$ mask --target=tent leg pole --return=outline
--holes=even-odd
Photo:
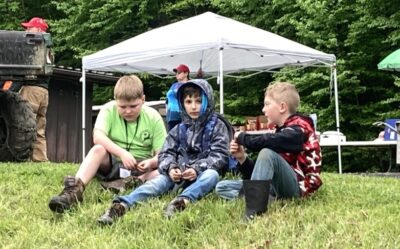
[[[339,170],[339,174],[342,174],[342,170],[341,151],[340,130],[339,111],[338,89],[337,82],[337,73],[336,62],[332,67],[333,71],[331,72],[333,73],[334,85],[335,104],[336,120],[337,133],[338,143],[338,158]]]
[[[84,160],[86,152],[86,131],[86,107],[86,80],[85,69],[86,68],[82,67],[82,78],[80,79],[82,83],[82,161]]]
[[[220,47],[219,52],[219,78],[218,78],[220,86],[220,114],[224,114],[224,101],[223,90],[224,92],[223,83],[223,49],[224,48]]]

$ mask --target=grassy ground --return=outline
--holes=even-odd
[[[308,200],[286,201],[279,201],[271,205],[267,214],[250,223],[245,223],[240,220],[244,209],[243,199],[229,202],[221,200],[213,193],[170,220],[163,219],[162,209],[173,197],[169,195],[144,203],[128,213],[121,221],[110,227],[99,227],[95,221],[109,206],[114,194],[102,190],[97,181],[92,182],[85,191],[85,201],[75,210],[62,215],[55,215],[48,209],[47,204],[51,196],[61,191],[62,179],[65,174],[73,174],[79,166],[70,164],[13,164],[1,163],[0,168],[0,248],[196,248],[400,248],[400,221],[399,203],[400,197],[400,179],[367,177],[351,175],[341,175],[330,173],[323,173],[324,184],[316,195]]]

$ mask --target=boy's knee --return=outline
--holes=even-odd
[[[89,153],[92,153],[96,155],[104,155],[108,153],[107,150],[101,145],[97,144],[95,145],[91,148]]]
[[[209,179],[216,179],[218,182],[219,178],[219,175],[217,171],[212,169],[208,169],[206,170],[201,174],[203,175]]]
[[[267,159],[272,157],[270,156],[272,156],[277,153],[272,150],[267,148],[265,148],[261,150],[258,155],[258,159]]]

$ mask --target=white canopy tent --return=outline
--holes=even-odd
[[[220,88],[220,112],[224,114],[223,105],[223,75],[247,71],[259,72],[266,71],[272,72],[276,69],[290,65],[303,67],[316,66],[331,67],[334,86],[337,132],[340,133],[339,117],[338,94],[335,63],[336,59],[334,55],[321,52],[277,35],[231,19],[210,12],[196,16],[146,32],[88,56],[84,56],[82,60],[82,86],[83,90],[82,99],[83,106],[82,113],[83,137],[85,137],[85,79],[85,70],[92,70],[129,73],[144,72],[152,74],[165,75],[173,73],[172,69],[179,64],[187,64],[191,70],[195,71],[200,68],[208,75],[217,75]],[[339,166],[339,172],[341,172],[340,140],[338,144]],[[85,153],[85,147],[83,143],[83,156]]]

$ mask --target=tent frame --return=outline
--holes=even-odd
[[[327,54],[275,34],[241,22],[209,12],[208,12],[148,31],[124,41],[82,58],[82,133],[85,138],[86,129],[84,121],[86,117],[85,109],[86,87],[85,71],[90,70],[120,72],[125,73],[146,72],[159,75],[168,75],[172,73],[171,67],[184,62],[191,68],[197,67],[216,77],[220,90],[220,113],[224,114],[224,86],[223,77],[232,73],[249,72],[256,72],[245,77],[262,72],[273,72],[277,69],[288,66],[305,67],[331,67],[331,79],[330,86],[334,85],[335,110],[338,145],[339,172],[342,173],[341,162],[339,111],[337,78],[336,73],[336,57],[332,54]],[[182,30],[187,30],[186,36],[181,39],[176,39],[174,35]],[[83,157],[87,148],[83,140]],[[166,38],[159,42],[160,37]]]

